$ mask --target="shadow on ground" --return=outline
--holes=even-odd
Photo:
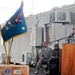
[[[40,69],[38,74],[33,73],[35,72],[35,67],[30,67],[29,70],[29,75],[45,75],[43,70],[41,69]]]

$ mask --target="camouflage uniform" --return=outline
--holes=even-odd
[[[57,49],[53,49],[52,52],[52,56],[59,58],[60,49],[55,50]]]
[[[50,73],[53,75],[59,75],[59,63],[60,51],[62,49],[59,48],[57,49],[53,49],[52,52],[52,59],[50,61],[50,69],[51,69]]]
[[[71,44],[75,44],[75,35],[73,34],[72,34],[68,37],[67,42],[67,43]]]
[[[37,65],[36,64],[36,69],[39,69],[42,63],[43,64],[45,62],[47,62],[49,64],[48,60],[51,58],[51,53],[52,49],[50,48],[43,48],[40,53],[39,55],[39,59]]]

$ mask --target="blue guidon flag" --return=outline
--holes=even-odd
[[[2,36],[5,43],[7,41],[14,37],[27,32],[27,28],[24,16],[23,11],[23,4],[24,6],[23,0],[20,7],[17,11],[16,11],[14,15],[8,20],[4,26],[1,31],[2,31]]]

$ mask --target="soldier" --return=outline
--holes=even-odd
[[[69,36],[67,40],[67,43],[70,44],[75,44],[75,27],[73,27],[72,30],[72,32]]]
[[[50,75],[59,75],[59,63],[60,51],[62,49],[60,49],[58,44],[56,44],[55,43],[54,48],[52,51],[52,56],[50,57],[52,57],[50,61],[50,63],[51,67],[50,65],[51,70],[52,71],[49,71],[53,73]]]
[[[51,53],[52,49],[50,48],[48,48],[48,44],[46,42],[45,44],[44,42],[43,47],[40,53],[38,63],[37,61],[36,69],[35,73],[37,74],[41,65],[44,63],[48,63],[46,64],[49,65],[49,60],[51,56]],[[47,68],[47,73],[49,73],[49,70]]]

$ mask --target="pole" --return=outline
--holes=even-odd
[[[7,59],[8,61],[7,56],[7,52],[5,42],[3,41],[4,48],[6,56],[6,65],[7,63]],[[0,33],[2,37],[1,30],[1,24],[0,26]]]
[[[8,52],[7,51],[5,43],[3,43],[6,55],[6,64],[9,64],[9,57],[12,45],[13,41],[13,38],[12,38],[10,46]]]
[[[10,53],[13,41],[13,39],[12,37],[9,49],[7,56],[8,56],[8,61],[7,61],[9,65],[9,62],[10,58],[9,60],[10,56],[9,57]],[[10,42],[10,41],[9,40],[9,42]]]
[[[3,42],[5,52],[6,56],[6,65],[8,60],[8,59],[6,47],[5,42]]]
[[[7,51],[6,46],[4,40],[3,43],[6,56],[6,64],[9,64],[9,57],[12,45],[13,39],[14,38],[12,38],[10,46],[8,52]],[[0,35],[1,33],[1,24],[0,26]],[[2,36],[2,35],[1,34],[1,36]],[[9,42],[10,42],[10,41],[9,40]]]
[[[31,11],[31,15],[33,15],[33,0],[32,1]]]
[[[3,41],[4,48],[6,56],[6,65],[8,60],[7,57],[7,52],[5,42]],[[1,24],[0,26],[0,33],[2,37],[1,30]]]

